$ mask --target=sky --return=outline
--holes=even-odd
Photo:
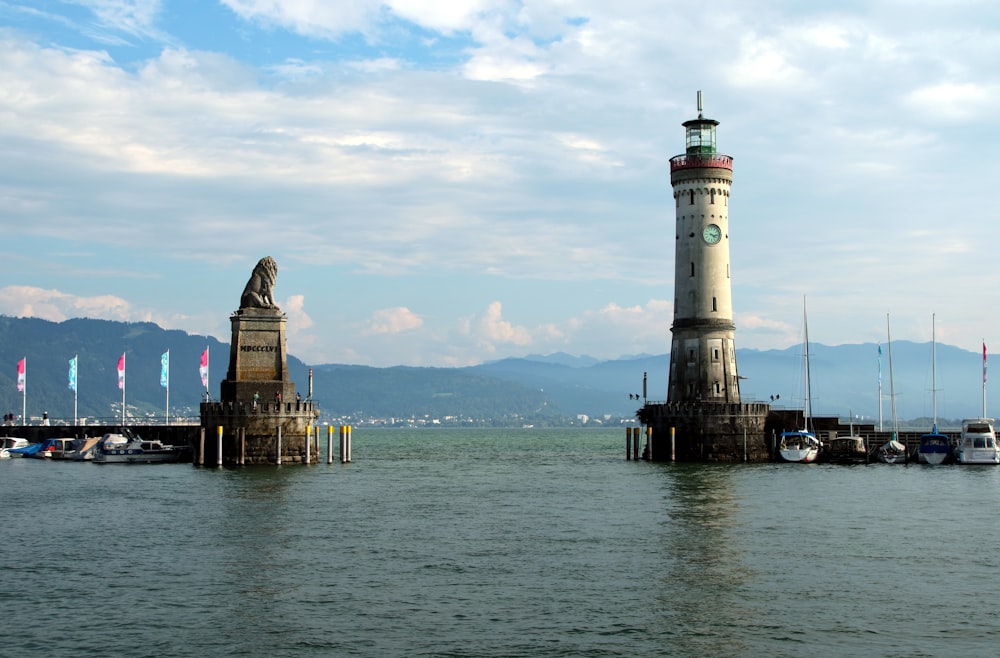
[[[150,323],[229,341],[231,317],[256,261],[270,255],[280,266],[274,298],[287,316],[288,351],[310,364],[464,366],[507,357],[560,352],[604,359],[669,352],[673,289],[674,213],[668,159],[685,151],[682,122],[697,116],[696,91],[703,90],[705,116],[718,120],[718,149],[735,159],[729,218],[737,348],[773,349],[802,342],[805,298],[810,342],[838,345],[895,340],[931,341],[934,314],[937,341],[975,351],[1000,339],[995,291],[1000,290],[1000,217],[991,190],[1000,178],[1000,5],[992,0],[720,1],[709,3],[638,0],[357,0],[346,2],[307,0],[0,0],[0,314],[60,321],[75,316]]]

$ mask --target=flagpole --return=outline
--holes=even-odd
[[[208,372],[209,368],[209,346],[206,346],[206,348],[202,354],[199,368],[199,372],[203,385],[205,388],[205,394],[204,398],[206,401],[210,399],[209,392],[209,376]]]
[[[75,355],[73,360],[74,364],[74,384],[73,388],[74,392],[74,426],[78,425],[78,355]]]
[[[125,427],[125,359],[125,353],[123,353],[122,358],[121,384],[122,396],[122,426]]]
[[[883,409],[882,404],[883,398],[882,389],[881,366],[881,347],[879,342],[878,349],[878,406],[879,432],[883,431]]]
[[[22,388],[22,425],[27,425],[26,410],[26,356],[23,360],[24,364],[24,384]]]
[[[169,348],[164,355],[165,360],[163,364],[163,374],[165,375],[163,384],[166,390],[166,424],[169,425]]]
[[[987,373],[987,348],[985,343],[985,339],[983,339],[982,348],[983,346],[983,371],[982,394],[982,417],[986,419],[986,395]]]

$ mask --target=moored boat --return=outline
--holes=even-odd
[[[103,436],[94,448],[93,457],[93,463],[168,463],[177,462],[187,455],[189,448],[184,446],[167,445],[158,440],[144,440],[129,433],[110,433]]]
[[[918,459],[919,463],[931,465],[937,465],[945,463],[949,459],[952,450],[949,436],[944,434],[939,433],[935,422],[930,433],[925,434],[920,437],[918,448]]]
[[[778,451],[782,461],[800,463],[812,463],[817,461],[820,451],[821,443],[813,433],[807,430],[783,431],[779,436]]]
[[[932,315],[932,401],[933,423],[931,432],[921,436],[919,442],[917,450],[919,464],[938,465],[947,461],[952,449],[949,437],[938,432],[936,398],[936,316]]]
[[[994,426],[995,420],[990,418],[963,419],[962,426],[962,431],[956,451],[956,461],[960,464],[1000,464],[1000,449],[997,445]]]
[[[39,450],[27,456],[42,459],[52,459],[56,460],[65,459],[72,459],[76,453],[76,439],[70,438],[59,437],[46,439],[42,442]]]
[[[907,459],[907,449],[905,445],[899,441],[896,432],[893,432],[892,439],[878,448],[877,453],[878,459],[883,463],[891,464],[900,463],[905,463]]]
[[[797,463],[813,463],[817,461],[821,450],[822,444],[810,428],[811,408],[811,387],[809,361],[809,345],[805,301],[804,297],[803,304],[804,354],[804,375],[805,403],[803,413],[803,429],[782,432],[779,436],[778,447],[778,453],[783,461]]]
[[[852,430],[852,435],[835,437],[829,440],[828,449],[826,454],[828,462],[842,464],[856,464],[868,462],[868,454],[864,438],[860,436],[854,435]]]
[[[898,423],[896,411],[894,388],[893,366],[891,346],[891,332],[889,328],[889,317],[887,313],[887,347],[889,367],[891,412],[893,426],[891,439],[877,449],[877,456],[880,462],[890,464],[907,463],[907,447],[898,440]]]
[[[7,459],[19,454],[15,452],[12,455],[11,450],[14,449],[24,448],[30,445],[28,440],[24,438],[4,436],[6,437],[0,437],[0,459]]]

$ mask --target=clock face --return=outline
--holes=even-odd
[[[722,235],[720,227],[715,224],[708,224],[703,231],[703,238],[707,244],[717,244],[721,239]]]

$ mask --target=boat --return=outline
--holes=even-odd
[[[932,315],[932,404],[933,422],[931,432],[921,435],[917,450],[919,464],[938,465],[946,462],[952,451],[950,436],[938,432],[936,402],[936,325],[935,316]]]
[[[960,464],[1000,464],[1000,448],[998,448],[995,433],[995,420],[990,418],[963,419],[961,435],[956,450],[956,461]]]
[[[806,317],[805,299],[803,299],[804,357],[804,378],[805,400],[803,415],[803,429],[782,432],[779,436],[778,445],[778,453],[783,461],[797,463],[812,463],[817,461],[822,447],[821,443],[810,428],[811,410],[811,403],[808,332]]]
[[[56,460],[67,459],[71,459],[75,456],[77,447],[75,438],[50,438],[43,441],[39,450],[27,456],[40,459],[52,459]]]
[[[11,449],[25,448],[31,444],[26,438],[4,436],[6,437],[0,437],[0,459],[9,459],[19,453],[11,453]]]
[[[830,439],[826,457],[828,462],[841,464],[854,464],[865,463],[869,461],[866,443],[863,437],[854,434],[853,421],[853,412],[850,423],[850,434],[846,436],[837,436]]]
[[[42,443],[30,443],[26,446],[15,448],[10,448],[9,451],[12,456],[16,454],[22,457],[30,457],[39,451],[42,447]]]
[[[85,437],[78,440],[78,446],[76,452],[73,456],[73,459],[77,461],[92,461],[97,445],[103,437]]]
[[[98,463],[174,463],[179,461],[188,454],[191,448],[184,446],[177,446],[164,444],[158,440],[145,440],[127,431],[117,433],[104,434],[94,447],[92,461]]]
[[[893,427],[890,440],[878,448],[877,455],[880,462],[889,464],[906,463],[907,459],[907,447],[898,440],[898,424],[895,401],[891,346],[891,334],[889,330],[889,317],[887,313],[887,346],[890,382],[890,396]]]

